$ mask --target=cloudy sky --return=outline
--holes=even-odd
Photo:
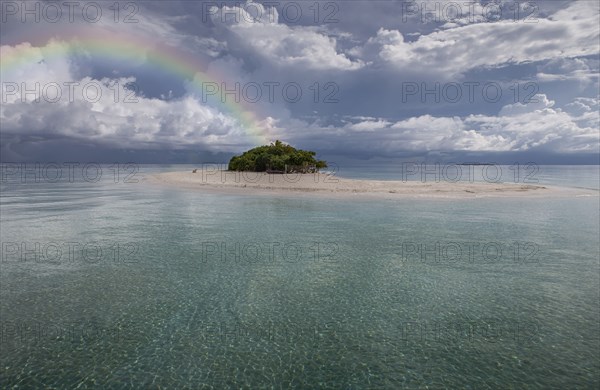
[[[532,1],[528,2],[471,0],[451,1],[233,1],[40,2],[2,1],[0,47],[2,85],[1,128],[1,161],[50,161],[217,162],[253,146],[279,139],[298,147],[316,150],[323,158],[371,161],[382,159],[424,159],[430,161],[472,161],[560,163],[599,163],[599,127],[600,7],[598,1]]]

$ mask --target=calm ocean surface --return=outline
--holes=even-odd
[[[147,173],[193,169],[188,165],[154,166],[126,167],[119,169],[105,165],[100,180],[92,166],[83,179],[78,168],[70,179],[66,167],[57,181],[51,166],[36,183],[32,173],[23,179],[13,170],[3,170],[0,211],[2,254],[0,265],[1,387],[46,388],[202,388],[278,388],[291,386],[309,388],[475,388],[598,388],[600,364],[600,218],[598,197],[437,200],[370,200],[260,195],[222,195],[151,185],[141,180]],[[542,166],[529,177],[542,184],[599,189],[599,166]],[[369,168],[356,166],[337,170],[344,177],[401,180],[406,173],[396,166]],[[514,167],[502,166],[502,181],[514,181]],[[492,167],[484,176],[477,167],[476,181],[496,176]],[[441,180],[455,176],[448,169]],[[519,182],[533,170],[518,174]],[[411,174],[408,181],[422,178]]]

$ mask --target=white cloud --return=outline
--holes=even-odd
[[[542,94],[536,94],[526,103],[522,103],[518,102],[513,104],[509,104],[503,107],[499,112],[499,116],[513,116],[520,115],[526,113],[535,111],[539,111],[552,108],[554,106],[555,102],[548,99],[546,95]]]
[[[219,150],[237,150],[241,146],[251,145],[254,140],[249,140],[243,127],[237,119],[205,105],[191,95],[167,101],[142,96],[131,91],[127,86],[136,80],[132,78],[121,78],[96,80],[89,77],[75,78],[68,57],[46,57],[44,53],[53,50],[55,46],[65,46],[69,43],[52,41],[47,46],[36,48],[25,42],[17,47],[0,46],[0,54],[10,56],[17,50],[33,59],[10,72],[3,72],[2,95],[2,105],[0,109],[0,118],[3,134],[24,135],[33,135],[48,139],[63,137],[110,144],[116,147],[144,148],[150,145],[172,147],[196,146]],[[34,92],[24,93],[24,88]]]
[[[479,151],[498,152],[540,150],[551,152],[598,152],[598,110],[599,99],[581,98],[568,105],[568,111],[553,107],[556,103],[541,94],[535,96],[537,103],[508,105],[503,107],[498,116],[478,115],[473,114],[463,117],[436,117],[429,115],[422,115],[394,122],[383,119],[366,118],[362,120],[358,118],[340,128],[320,127],[316,123],[308,133],[311,137],[315,137],[325,145],[331,145],[337,149],[357,150],[379,152],[390,154],[409,151],[417,152],[428,151]]]
[[[391,123],[385,120],[377,119],[379,120],[368,120],[350,124],[345,128],[355,131],[375,131],[379,129],[387,127]]]
[[[578,81],[582,86],[586,86],[594,82],[598,87],[599,75],[598,59],[582,58],[561,58],[549,61],[539,66],[536,79],[543,82],[562,81]]]
[[[42,47],[34,47],[28,41],[15,46],[0,46],[0,57],[8,61],[2,70],[3,82],[2,87],[5,87],[4,82],[8,81],[13,82],[24,80],[35,80],[41,83],[72,81],[71,70],[71,63],[67,57],[48,55],[54,52],[62,52],[66,51],[67,43],[51,40],[48,44]]]
[[[215,24],[235,34],[240,44],[250,48],[260,55],[279,65],[291,65],[320,70],[330,69],[341,70],[352,70],[361,68],[364,64],[359,61],[352,61],[343,53],[338,52],[336,45],[336,39],[323,33],[319,28],[307,26],[289,26],[278,22],[277,10],[270,8],[266,8],[259,4],[248,1],[244,6],[234,7],[223,6],[217,10],[213,9],[211,17]]]
[[[395,30],[380,29],[375,37],[369,39],[363,50],[365,60],[369,60],[375,51],[381,60],[403,70],[415,70],[435,72],[449,77],[462,74],[471,69],[479,67],[495,67],[507,64],[595,55],[599,53],[598,41],[599,37],[598,26],[600,22],[598,7],[594,2],[583,1],[572,3],[568,8],[555,13],[548,19],[540,18],[535,22],[504,20],[488,23],[476,23],[435,32],[420,36],[415,42],[407,42],[399,31]]]

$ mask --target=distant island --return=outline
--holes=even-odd
[[[316,173],[320,169],[328,167],[325,161],[315,159],[316,152],[297,149],[277,139],[275,142],[268,145],[257,147],[247,151],[240,155],[232,157],[228,165],[229,171],[246,171],[276,173]]]

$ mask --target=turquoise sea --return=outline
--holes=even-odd
[[[190,170],[195,166],[99,166],[90,166],[82,177],[81,165],[70,171],[47,165],[22,177],[13,166],[2,170],[0,211],[2,254],[0,265],[0,388],[268,388],[397,389],[401,388],[534,389],[597,389],[600,385],[600,197],[498,198],[450,200],[368,200],[295,196],[214,194],[148,184],[143,178],[154,172]],[[599,189],[599,166],[540,166],[534,177],[540,184]],[[358,164],[336,169],[340,177],[402,180],[399,166],[363,167]],[[514,169],[504,166],[504,182],[514,178]]]

